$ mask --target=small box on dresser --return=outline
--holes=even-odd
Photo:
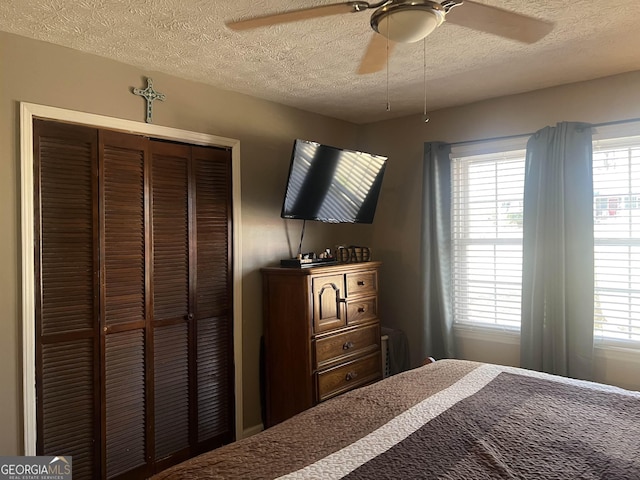
[[[274,425],[325,400],[355,388],[380,380],[382,376],[380,338],[380,324],[378,316],[378,278],[380,262],[370,262],[303,268],[289,268],[275,267],[262,269],[264,311],[266,427]]]

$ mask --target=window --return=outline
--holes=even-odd
[[[452,216],[453,310],[455,323],[470,324],[520,329],[521,312],[523,205],[526,137],[490,146],[486,144],[481,148],[492,150],[488,153],[480,152],[471,146],[452,149]]]
[[[502,144],[458,147],[452,147],[452,281],[454,321],[459,324],[519,329],[521,314],[523,204],[526,137]],[[594,133],[593,153],[594,277],[594,333],[597,340],[640,343],[640,123],[626,126],[599,127]]]
[[[593,173],[594,179],[594,300],[594,330],[596,339],[640,342],[640,135],[608,138],[606,132],[594,135]]]

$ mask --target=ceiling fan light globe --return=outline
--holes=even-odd
[[[396,4],[381,8],[372,14],[371,23],[373,29],[394,42],[403,43],[410,43],[420,41],[434,31],[444,21],[445,15],[440,4],[428,1],[416,1]]]

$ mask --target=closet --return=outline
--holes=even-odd
[[[226,149],[168,142],[125,133],[34,119],[35,212],[37,455],[72,455],[74,478],[144,478],[180,461],[234,440],[233,325],[231,267],[231,153]]]

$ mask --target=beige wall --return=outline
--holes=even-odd
[[[457,345],[459,358],[469,360],[515,366],[519,366],[520,354],[519,335],[514,333],[490,331],[480,332],[460,327],[456,332]],[[597,346],[594,350],[594,357],[593,380],[599,382],[618,386],[624,388],[640,391],[640,352],[631,349]]]
[[[284,221],[279,217],[293,139],[302,138],[349,147],[356,147],[357,127],[352,124],[324,117],[155,72],[149,72],[98,57],[0,32],[0,378],[0,454],[7,455],[22,453],[22,430],[20,272],[20,190],[18,102],[22,101],[144,122],[144,101],[131,93],[131,87],[144,87],[144,76],[153,77],[155,88],[166,95],[166,102],[155,102],[153,123],[185,130],[238,139],[241,143],[243,290],[243,358],[244,428],[250,428],[260,423],[258,368],[259,339],[262,331],[260,268],[289,256],[289,242],[295,251],[299,242],[301,225],[299,221]],[[305,235],[304,250],[314,250],[368,236],[369,227],[329,226],[311,222]]]
[[[600,123],[640,117],[640,72],[633,72],[612,77],[537,91],[434,112],[430,116],[430,123],[424,124],[419,115],[367,125],[360,129],[362,147],[389,155],[389,162],[381,195],[372,240],[372,247],[383,264],[381,283],[381,315],[383,323],[404,330],[409,338],[413,364],[417,365],[429,352],[424,351],[420,321],[419,262],[420,249],[419,244],[421,217],[420,207],[423,148],[425,141],[457,142],[528,133],[561,121],[579,121]],[[460,348],[460,356],[469,359],[514,365],[519,363],[519,349],[512,339],[494,339],[482,333],[466,332],[457,336]],[[640,389],[640,353],[609,355],[599,353],[599,359],[606,360],[596,366],[597,380]]]

